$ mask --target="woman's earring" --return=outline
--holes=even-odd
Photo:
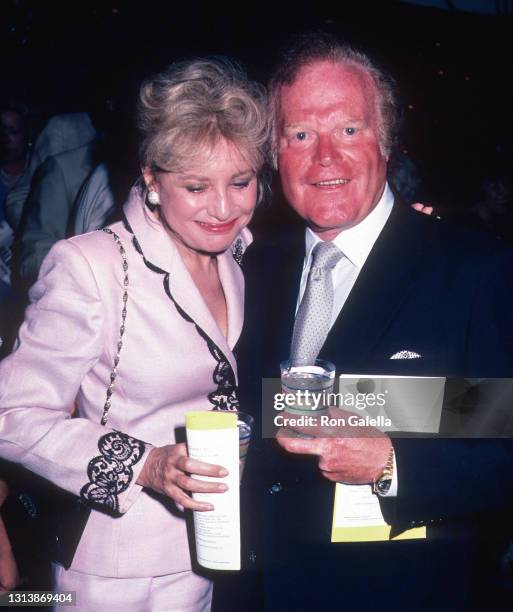
[[[160,202],[159,196],[157,192],[151,189],[148,193],[148,202],[155,206],[159,206]]]
[[[146,198],[146,204],[151,211],[154,211],[156,208],[160,203],[160,201],[159,196],[157,192],[153,190],[149,190],[147,193]]]

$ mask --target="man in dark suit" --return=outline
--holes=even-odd
[[[245,254],[246,298],[245,332],[238,346],[241,406],[260,417],[261,377],[279,378],[279,363],[288,357],[299,333],[296,315],[303,307],[320,243],[331,243],[330,249],[341,251],[324,271],[330,280],[326,337],[321,339],[320,357],[336,363],[338,373],[468,377],[513,377],[513,256],[510,248],[485,236],[456,229],[441,221],[398,206],[386,183],[387,164],[397,127],[397,106],[391,80],[362,53],[320,37],[290,50],[275,74],[270,92],[275,114],[274,139],[276,158],[285,197],[307,225],[298,236],[283,236],[273,245],[255,245]],[[385,435],[365,436],[293,438],[278,434],[278,440],[255,440],[248,460],[246,482],[254,494],[242,517],[256,533],[247,555],[263,567],[265,609],[272,612],[393,610],[400,612],[427,610],[483,610],[483,601],[494,610],[513,609],[508,593],[512,571],[506,536],[513,528],[513,445],[509,439],[392,439]],[[427,526],[427,539],[398,541],[335,543],[330,542],[335,482],[372,487],[393,534],[415,526]],[[503,415],[506,422],[511,408],[507,405]]]

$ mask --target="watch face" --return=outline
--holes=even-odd
[[[376,484],[376,488],[378,492],[382,494],[386,494],[389,490],[391,486],[392,482],[392,479],[385,479],[378,481]]]

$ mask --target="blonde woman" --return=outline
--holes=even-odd
[[[236,366],[232,351],[241,331],[243,319],[243,277],[237,261],[251,237],[246,227],[264,190],[262,171],[266,158],[268,124],[263,91],[230,62],[216,58],[176,63],[141,87],[138,115],[142,180],[131,190],[122,221],[109,226],[123,245],[128,268],[128,300],[122,351],[118,353],[125,275],[118,243],[104,232],[90,233],[57,243],[44,261],[20,334],[18,349],[0,364],[0,456],[21,464],[89,502],[93,508],[69,570],[55,566],[55,589],[77,592],[77,611],[153,610],[209,611],[212,583],[192,570],[183,509],[209,511],[210,505],[192,500],[191,491],[223,492],[226,486],[190,476],[224,476],[225,468],[189,460],[184,444],[176,443],[175,435],[189,410],[232,410],[238,407]],[[106,427],[101,425],[105,396],[116,357],[120,356]],[[69,418],[75,402],[79,418]]]

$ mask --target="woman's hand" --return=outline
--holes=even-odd
[[[224,493],[228,488],[225,483],[209,482],[193,478],[189,475],[197,475],[213,477],[224,477],[228,475],[228,471],[223,467],[202,462],[188,457],[185,443],[181,443],[152,449],[148,456],[138,479],[136,483],[166,495],[185,508],[202,511],[214,510],[213,504],[193,500],[188,493],[192,492],[213,493]]]
[[[12,590],[22,582],[19,577],[17,565],[11,550],[3,552],[0,552],[0,592]]]
[[[6,481],[2,479],[0,479],[0,507],[2,506],[9,493],[8,486]]]
[[[8,536],[2,519],[0,517],[0,592],[11,590],[15,588],[21,581],[18,572],[17,564],[13,555]]]

